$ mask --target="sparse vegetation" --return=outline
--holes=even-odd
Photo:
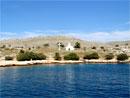
[[[7,56],[6,55],[5,60],[13,60],[13,57],[9,56]]]
[[[70,51],[66,51],[66,49],[62,49],[66,47],[63,47],[68,45],[68,42],[70,42],[72,46],[75,46],[75,42],[81,43],[79,44],[83,46],[79,49],[76,49],[72,51],[78,55],[78,56],[83,57],[84,57],[85,53],[91,54],[90,53],[96,52],[101,56],[105,58],[105,54],[106,55],[110,53],[114,53],[112,54],[117,55],[123,53],[130,55],[130,51],[129,53],[130,47],[130,41],[111,42],[104,43],[100,42],[89,42],[77,39],[73,37],[59,36],[43,36],[35,38],[28,39],[24,38],[20,40],[17,39],[11,40],[10,39],[2,41],[1,39],[0,44],[0,56],[3,57],[7,55],[18,55],[21,49],[23,50],[26,51],[30,51],[28,50],[29,46],[31,48],[30,52],[33,51],[35,53],[41,53],[45,54],[49,57],[54,57],[55,53],[57,52],[62,56],[66,55],[67,54],[71,53]],[[56,42],[60,42],[61,44],[61,50],[59,51],[56,44],[58,43]],[[49,48],[46,48],[42,45],[45,44],[49,44]],[[39,50],[38,48],[37,50],[38,46],[42,47]],[[120,47],[115,47],[115,45],[119,46]],[[11,45],[11,47],[8,46]],[[23,49],[21,48],[23,47]],[[92,48],[93,46],[93,50]],[[104,50],[103,48],[104,46]],[[5,48],[2,48],[3,47]]]
[[[114,55],[111,53],[110,53],[106,55],[105,58],[106,60],[110,60],[114,58]]]
[[[77,54],[75,53],[71,53],[69,54],[64,56],[64,59],[67,60],[79,60],[79,58]]]
[[[120,53],[117,57],[117,60],[122,61],[127,60],[128,59],[128,55],[123,53],[121,55]]]
[[[61,60],[60,54],[59,53],[55,53],[54,59],[57,60]]]
[[[84,57],[84,59],[99,59],[99,57],[98,53],[95,52],[91,54],[86,54]]]
[[[36,60],[42,60],[46,59],[46,56],[41,53],[37,53],[29,52],[25,52],[23,53],[19,53],[18,57],[17,55],[17,60],[19,61],[23,61]]]
[[[50,47],[49,46],[49,44],[44,44],[43,46],[46,48]]]

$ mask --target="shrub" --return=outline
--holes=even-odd
[[[79,42],[76,42],[74,48],[81,48],[81,47]]]
[[[115,47],[119,47],[119,45],[115,45]]]
[[[43,46],[46,48],[50,47],[49,46],[49,44],[44,44]]]
[[[106,60],[110,60],[114,58],[114,55],[111,53],[110,53],[106,55],[105,58]]]
[[[103,46],[99,47],[103,50],[104,50],[104,47]]]
[[[5,60],[13,60],[13,57],[7,56],[6,55]]]
[[[121,55],[120,53],[117,57],[117,60],[124,61],[122,60],[127,60],[128,59],[128,55],[123,53]]]
[[[18,57],[17,55],[17,60],[19,61],[23,61],[36,60],[42,60],[46,59],[46,56],[41,53],[37,53],[29,52],[25,52],[23,53],[19,53]]]
[[[55,53],[55,57],[54,55],[55,60],[61,60],[60,54],[59,53]]]
[[[35,54],[36,56],[36,58],[34,59],[39,60],[45,60],[46,58],[46,56],[41,53]]]
[[[82,58],[87,59],[92,59],[90,54],[87,54]]]
[[[5,45],[4,45],[0,48],[5,48],[7,46]]]
[[[24,53],[24,50],[20,50],[20,53]]]
[[[69,54],[64,56],[64,59],[67,60],[79,60],[79,58],[77,54],[75,53],[71,53]]]
[[[96,49],[95,45],[93,48],[92,46],[92,49]]]
[[[62,42],[60,46],[62,47],[60,48],[62,48],[66,47],[65,46]]]
[[[28,49],[29,50],[31,50],[30,46]]]
[[[99,59],[99,55],[95,52],[91,54],[86,54],[84,57],[84,59]]]

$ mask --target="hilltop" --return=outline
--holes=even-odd
[[[80,43],[82,47],[94,47],[92,46],[101,47],[99,46],[111,47],[115,46],[117,44],[121,45],[130,44],[130,40],[128,41],[123,41],[109,42],[103,43],[105,42],[95,42],[85,41],[88,39],[84,40],[83,40],[76,38],[68,36],[39,36],[37,37],[26,38],[18,39],[12,39],[0,40],[0,46],[5,45],[7,45],[5,46],[12,45],[10,46],[15,48],[20,47],[26,47],[24,48],[31,47],[36,47],[38,46],[43,47],[44,44],[49,44],[49,48],[57,48],[56,44],[59,42],[61,42],[66,46],[69,42],[73,45],[77,42],[79,42]]]
[[[24,48],[30,47],[34,47],[32,46],[36,47],[39,46],[43,47],[44,44],[49,44],[50,49],[51,48],[56,48],[57,46],[55,45],[59,42],[61,42],[66,46],[69,42],[73,45],[77,42],[81,43],[81,46],[84,47],[89,46],[87,47],[92,46],[104,45],[104,43],[98,42],[91,42],[87,41],[72,37],[68,36],[39,36],[37,37],[26,38],[18,39],[14,39],[0,40],[0,45],[8,45],[6,46],[11,45],[13,47],[26,47]]]

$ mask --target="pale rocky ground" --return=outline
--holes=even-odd
[[[61,56],[65,56],[63,55],[70,53],[70,52],[65,51],[64,47],[63,49],[59,51],[58,48],[57,43],[60,42],[62,42],[65,46],[70,42],[73,47],[75,43],[78,42],[81,44],[81,49],[77,49],[72,52],[78,53],[77,54],[81,57],[85,56],[84,55],[84,54],[94,52],[98,52],[100,56],[103,56],[109,53],[114,53],[116,55],[121,53],[125,53],[129,55],[130,55],[130,39],[129,41],[125,41],[107,42],[106,43],[100,42],[91,42],[83,40],[78,39],[73,37],[65,36],[41,36],[37,37],[30,38],[18,39],[14,39],[0,40],[0,47],[4,46],[3,45],[7,46],[5,48],[0,48],[0,59],[4,59],[4,57],[9,55],[12,56],[16,56],[21,49],[25,50],[26,51],[33,51],[38,53],[42,53],[46,55],[49,58],[54,57],[55,52],[59,52]],[[45,44],[49,44],[49,47],[46,48],[44,45]],[[96,49],[92,49],[92,47],[96,47]],[[119,47],[116,47],[116,45],[119,45]],[[28,50],[30,46],[31,50]],[[101,49],[101,47],[104,47],[104,49]]]

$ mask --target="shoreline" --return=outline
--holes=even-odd
[[[36,60],[34,61],[0,61],[0,67],[4,67],[15,66],[25,66],[36,65],[45,64],[43,65],[50,64],[82,64],[80,63],[84,64],[88,64],[101,63],[109,63],[107,64],[112,63],[130,63],[130,60],[123,61],[113,60],[86,60],[74,61],[70,60],[64,61],[50,60]]]

